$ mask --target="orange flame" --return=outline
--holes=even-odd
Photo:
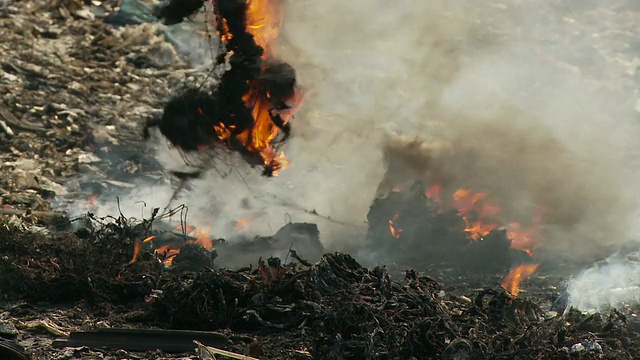
[[[187,241],[186,243],[195,243],[210,251],[213,249],[213,239],[209,236],[210,227],[205,227],[201,228],[190,225],[183,226],[179,225],[175,229],[196,239]],[[169,244],[156,247],[153,251],[157,255],[162,259],[163,264],[167,267],[172,266],[173,260],[180,252],[180,247],[176,244]],[[157,236],[150,236],[141,241],[136,241],[134,244],[134,253],[132,258],[129,263],[130,264],[135,263],[142,249],[142,244],[155,240]]]
[[[538,207],[535,211],[532,226],[526,229],[522,228],[520,223],[514,222],[507,225],[507,235],[511,242],[511,246],[512,248],[524,251],[532,256],[537,246],[541,243],[542,239],[539,230],[539,224],[541,223],[544,212],[545,211],[543,207]]]
[[[530,255],[533,255],[535,249],[540,242],[539,234],[535,225],[530,228],[526,229],[522,229],[520,223],[516,222],[510,223],[507,227],[507,236],[511,241],[511,247],[518,250],[524,251]]]
[[[483,192],[477,192],[461,187],[452,194],[451,208],[457,209],[458,214],[465,223],[465,232],[474,240],[479,240],[500,227],[496,218],[501,211],[501,207],[492,202],[488,194]],[[537,246],[541,243],[542,239],[539,228],[545,209],[541,206],[535,210],[531,226],[527,228],[523,227],[519,222],[511,222],[506,226],[507,236],[511,243],[511,248],[523,251],[532,256]],[[501,286],[515,298],[518,294],[521,282],[536,271],[538,264],[525,264],[513,268],[501,282]],[[442,203],[442,188],[440,184],[435,184],[425,188],[425,195],[438,203]],[[395,223],[399,217],[397,213],[389,222],[389,227],[391,234],[398,239],[403,229],[398,227]],[[391,191],[401,191],[398,187]],[[443,211],[440,207],[438,211]]]
[[[184,231],[181,225],[177,227],[178,230],[185,233],[189,236],[195,238],[195,240],[188,241],[187,243],[196,243],[200,245],[204,248],[210,251],[213,249],[213,240],[210,235],[210,226],[198,226],[186,225]]]
[[[489,233],[497,228],[497,224],[490,224],[484,223],[480,221],[476,221],[470,224],[467,218],[463,216],[463,221],[464,219],[466,225],[465,232],[468,233],[473,240],[477,240],[483,237],[488,235]]]
[[[274,105],[270,100],[270,95],[254,81],[249,90],[242,98],[246,106],[251,109],[254,122],[253,126],[248,128],[235,137],[248,151],[257,153],[261,155],[265,167],[269,169],[272,175],[276,176],[280,170],[288,167],[292,164],[287,161],[283,152],[277,153],[272,146],[272,142],[281,130],[272,120],[272,115],[279,116],[285,126],[289,122],[302,102],[302,94],[299,90],[286,102],[289,109],[276,111]],[[262,60],[268,60],[274,57],[274,47],[279,35],[283,17],[283,8],[280,0],[249,0],[246,15],[247,26],[246,31],[252,34],[257,45],[263,48]],[[223,141],[230,140],[233,129],[229,129],[222,124],[213,126],[218,138]],[[224,43],[230,39],[226,23],[223,18],[221,39]]]
[[[468,189],[461,188],[457,190],[453,195],[453,201],[452,206],[458,209],[458,214],[464,219],[466,226],[465,231],[469,234],[472,239],[477,240],[487,235],[493,230],[497,229],[498,225],[493,222],[491,218],[500,212],[501,208],[488,200],[488,194],[481,192],[474,192]],[[476,219],[470,220],[471,215]]]
[[[248,232],[249,224],[249,223],[251,219],[246,217],[240,219],[235,222],[234,230],[240,232],[244,233]]]
[[[426,189],[425,194],[427,197],[439,203],[441,202],[440,195],[441,189],[441,185],[437,184],[436,184]]]
[[[403,231],[403,229],[395,225],[395,221],[397,221],[400,215],[396,214],[395,214],[392,219],[389,220],[389,228],[392,235],[394,237],[397,239],[400,238],[400,235]]]
[[[98,203],[97,203],[99,196],[99,194],[92,194],[87,196],[86,204],[79,205],[81,206],[79,207],[83,210],[91,212],[96,212],[98,209]]]
[[[281,5],[281,0],[248,0],[247,17],[247,32],[253,35],[256,44],[264,49],[263,60],[273,56],[273,46],[279,36],[283,18],[283,9]]]
[[[536,270],[539,264],[522,264],[518,266],[513,268],[512,268],[506,277],[501,281],[501,285],[513,298],[517,297],[520,290],[520,285],[522,281],[532,275]]]
[[[137,241],[134,242],[134,253],[132,258],[129,263],[130,264],[137,262],[137,258],[142,249],[142,244],[153,240],[157,237],[153,236],[150,236],[146,238],[142,241],[143,242]]]

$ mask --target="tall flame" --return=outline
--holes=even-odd
[[[289,123],[294,114],[302,103],[302,95],[300,91],[296,90],[292,97],[286,102],[287,109],[277,109],[268,91],[264,89],[259,81],[253,81],[248,92],[242,98],[246,106],[251,109],[254,124],[235,137],[248,151],[259,153],[266,168],[275,176],[280,170],[290,166],[290,162],[286,159],[284,152],[276,153],[272,146],[272,142],[281,131],[281,127]],[[255,43],[263,49],[262,60],[266,62],[274,58],[275,45],[279,36],[284,14],[281,0],[248,0],[246,15],[246,31],[253,35]],[[219,139],[225,141],[231,137],[231,130],[221,125],[214,125],[215,132]],[[227,41],[228,34],[222,33],[221,40]],[[274,121],[274,116],[279,118],[279,126]]]

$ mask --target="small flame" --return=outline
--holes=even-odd
[[[513,298],[517,298],[518,294],[520,290],[520,285],[522,281],[532,275],[536,270],[539,264],[522,264],[518,266],[513,268],[512,268],[506,277],[501,281],[501,285]]]
[[[179,224],[176,228],[176,230],[196,239],[187,241],[186,243],[195,243],[210,251],[213,249],[213,239],[209,236],[210,226],[198,227],[190,225],[183,226]],[[180,248],[175,244],[169,244],[154,248],[154,252],[161,260],[166,267],[172,266],[173,260],[180,252]],[[136,241],[134,244],[134,254],[129,264],[135,263],[143,247],[143,244],[157,239],[157,236],[150,236],[141,241]]]
[[[176,227],[180,232],[184,232],[190,237],[196,238],[193,240],[186,242],[188,243],[195,243],[199,244],[204,248],[210,251],[213,249],[213,240],[210,235],[210,226],[200,226],[186,225],[185,229],[181,226]]]
[[[463,216],[463,219],[466,225],[465,232],[468,233],[473,240],[477,240],[482,238],[488,235],[489,233],[497,228],[497,224],[485,223],[479,221],[475,221],[470,224],[467,218]]]
[[[520,223],[516,222],[510,223],[507,227],[507,236],[511,241],[511,247],[515,249],[523,251],[529,254],[529,255],[533,255],[535,249],[540,242],[539,235],[535,225],[527,229],[522,229]]]
[[[400,238],[400,234],[403,232],[403,229],[395,225],[395,222],[398,220],[399,216],[398,214],[395,214],[392,219],[389,220],[389,228],[392,235],[394,237],[397,239]]]
[[[175,257],[180,253],[180,249],[178,249],[169,245],[165,245],[158,248],[154,250],[154,254],[158,255],[165,267],[169,267],[173,265],[173,261]]]
[[[97,200],[99,196],[98,194],[92,194],[87,197],[87,202],[88,206],[92,207],[96,205],[97,201]]]
[[[537,207],[534,212],[532,224],[529,228],[523,228],[520,223],[514,222],[507,225],[507,236],[511,241],[511,247],[523,251],[532,256],[536,248],[541,242],[542,240],[539,229],[539,224],[541,223],[545,210],[543,207]]]
[[[150,236],[146,238],[142,241],[143,242],[137,241],[134,242],[134,253],[132,258],[129,263],[130,264],[137,262],[137,258],[142,249],[142,244],[153,240],[157,237],[153,236]]]
[[[98,205],[97,201],[99,197],[99,194],[92,194],[87,196],[86,204],[84,205],[80,205],[81,209],[84,210],[91,212],[96,212],[98,209]]]
[[[440,193],[441,191],[441,185],[437,184],[436,184],[426,189],[425,194],[427,197],[439,203],[441,203]]]
[[[487,235],[493,230],[497,229],[498,225],[492,221],[492,217],[499,213],[501,208],[488,200],[488,194],[481,192],[474,192],[468,189],[461,188],[457,190],[453,195],[453,199],[452,206],[458,209],[458,213],[463,219],[466,225],[465,232],[469,234],[472,239],[477,240],[482,238]]]
[[[251,219],[249,218],[241,218],[235,222],[234,230],[239,232],[246,233],[248,232],[249,228],[249,223]]]

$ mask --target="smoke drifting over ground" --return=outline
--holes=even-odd
[[[640,265],[637,254],[630,257],[614,256],[599,264],[583,271],[570,281],[567,289],[569,305],[584,311],[602,311],[612,307],[619,307],[625,304],[637,304],[640,300]]]
[[[461,1],[300,0],[287,2],[278,55],[296,69],[299,82],[306,92],[305,102],[293,122],[293,136],[284,150],[294,165],[269,181],[244,168],[223,178],[213,171],[206,178],[193,183],[194,192],[177,200],[189,204],[192,216],[208,221],[218,236],[226,236],[231,222],[242,217],[251,217],[250,229],[258,233],[279,228],[289,214],[294,221],[318,221],[326,245],[339,250],[357,243],[372,198],[405,180],[435,176],[448,188],[465,187],[489,193],[503,208],[506,221],[526,221],[537,204],[547,208],[544,221],[548,249],[561,249],[566,256],[597,256],[601,245],[630,239],[629,223],[635,211],[635,199],[628,196],[637,176],[631,169],[638,161],[637,131],[633,94],[635,64],[624,61],[634,49],[624,48],[626,56],[617,56],[639,14],[625,0],[587,6],[584,1],[516,1],[503,4],[486,1]],[[305,213],[311,210],[357,226],[342,226]],[[388,165],[394,171],[385,175]]]
[[[400,181],[439,175],[438,181],[454,189],[462,186],[489,193],[504,209],[505,221],[526,221],[537,204],[547,208],[543,222],[549,240],[544,246],[570,255],[597,255],[602,244],[621,242],[633,235],[627,232],[635,203],[628,195],[636,177],[630,170],[638,149],[634,139],[638,133],[632,98],[633,80],[625,80],[625,72],[634,67],[614,58],[615,47],[630,40],[623,35],[610,37],[615,30],[623,34],[629,24],[606,19],[607,11],[614,8],[621,14],[634,14],[626,2],[610,3],[605,10],[576,1],[512,2],[505,6],[488,2],[454,1],[407,1],[388,3],[370,0],[344,2],[335,0],[317,4],[307,1],[289,3],[285,25],[285,58],[295,66],[310,95],[296,124],[297,140],[302,144],[289,152],[297,166],[320,165],[313,176],[321,182],[300,194],[311,203],[326,203],[333,215],[357,222],[364,217],[374,191],[390,190],[378,187],[382,173],[380,149],[390,145],[386,166],[407,156],[412,159],[403,166],[392,165],[393,171],[384,178],[395,177]],[[423,141],[422,151],[414,148]]]

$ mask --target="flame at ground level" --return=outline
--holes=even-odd
[[[457,189],[451,196],[451,202],[447,204],[443,203],[442,186],[438,184],[425,187],[425,195],[440,205],[447,205],[458,211],[458,215],[465,221],[465,232],[474,240],[478,240],[488,235],[491,231],[501,228],[496,220],[501,211],[501,207],[491,201],[490,197],[487,193],[477,192],[464,188]],[[525,227],[518,222],[510,222],[506,227],[507,237],[510,241],[511,248],[523,251],[531,256],[542,241],[539,227],[545,211],[544,207],[538,206],[533,212],[531,226]],[[501,282],[501,286],[515,298],[519,292],[521,282],[535,272],[538,266],[537,264],[524,264],[511,269],[509,273]],[[389,221],[390,232],[395,236],[394,223],[398,215]]]
[[[531,276],[536,270],[539,265],[537,264],[522,264],[511,269],[508,275],[502,280],[500,284],[511,296],[515,298],[518,296],[520,289],[520,285],[523,280]]]
[[[141,241],[135,241],[134,246],[134,252],[129,264],[135,263],[145,244],[150,244],[153,251],[159,260],[163,263],[165,267],[169,267],[173,265],[173,259],[180,253],[182,245],[193,243],[198,244],[209,251],[213,251],[213,239],[209,236],[210,227],[204,227],[200,228],[189,225],[184,226],[180,225],[175,229],[177,230],[185,235],[185,241],[175,242],[170,242],[166,244],[154,244],[154,241],[159,241],[158,236],[150,236]]]

